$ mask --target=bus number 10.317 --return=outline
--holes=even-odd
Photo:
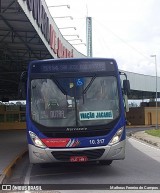
[[[89,140],[89,143],[93,145],[104,144],[105,140],[106,139],[95,139],[97,140],[91,139],[93,140]]]

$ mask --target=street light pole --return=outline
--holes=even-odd
[[[82,43],[82,39],[69,39],[66,41],[81,41]]]
[[[59,27],[59,29],[72,29],[76,30],[76,27]]]
[[[72,45],[85,45],[86,47],[86,44],[84,43],[72,43]]]
[[[69,19],[73,20],[73,17],[71,16],[60,16],[56,17],[52,17],[58,19],[59,19],[63,18],[61,19],[66,18],[71,18]]]
[[[152,58],[153,56],[155,60],[155,64],[156,78],[156,129],[158,129],[158,113],[157,100],[157,62],[156,55],[151,55]]]
[[[66,6],[69,10],[70,9],[70,5],[55,5],[53,6],[48,6],[49,8],[56,7],[62,7]]]
[[[79,35],[75,34],[71,35],[73,34],[68,34],[64,35],[63,33],[63,36],[69,36],[67,37],[76,36],[78,39],[79,37]]]

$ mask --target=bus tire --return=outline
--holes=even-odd
[[[112,160],[100,160],[99,163],[101,165],[112,165],[110,164],[114,161]]]

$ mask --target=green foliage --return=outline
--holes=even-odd
[[[160,137],[160,129],[156,129],[158,130],[154,129],[152,130],[146,130],[145,132],[148,134],[153,136]]]

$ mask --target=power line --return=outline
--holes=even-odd
[[[95,22],[102,26],[103,27],[118,39],[133,50],[135,51],[144,57],[148,60],[149,59],[150,61],[150,57],[145,55],[145,54],[140,51],[133,46],[129,44],[129,43],[114,32],[105,25],[94,18],[93,18]]]

